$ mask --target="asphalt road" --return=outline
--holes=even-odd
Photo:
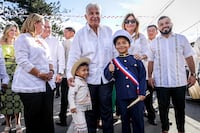
[[[195,100],[197,101],[192,100],[188,99],[190,100],[186,100],[186,110],[185,108],[186,116],[186,133],[198,133],[200,130],[200,114],[199,116],[200,110],[200,100]],[[145,133],[160,133],[161,131],[161,126],[159,116],[157,113],[156,119],[158,124],[159,125],[155,126],[151,125],[148,123],[146,118],[144,118],[145,124]],[[170,130],[169,133],[173,133],[177,132],[176,129],[176,124],[175,124],[173,108],[171,110],[170,108],[169,118],[171,122],[172,120],[172,126],[170,126]],[[60,104],[60,98],[55,98],[54,107],[54,119],[55,121],[58,120],[58,116]],[[57,126],[55,123],[55,133],[66,133],[68,126],[66,127]],[[114,133],[121,133],[121,123],[119,122],[118,124],[114,125]],[[71,116],[69,113],[68,116],[67,121],[68,125],[69,125],[71,121]],[[25,133],[25,130],[23,116],[22,117],[21,121]],[[0,125],[0,132],[3,132],[5,126]],[[5,119],[1,116],[0,119],[0,123]],[[100,128],[97,133],[102,133],[102,131]],[[13,133],[15,132],[15,131],[14,127],[12,130]],[[14,121],[12,121],[12,122],[14,126]]]

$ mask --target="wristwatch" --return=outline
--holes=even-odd
[[[192,76],[196,77],[196,73],[191,73],[190,76]]]

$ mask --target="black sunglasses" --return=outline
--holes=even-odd
[[[136,23],[136,20],[134,19],[130,20],[125,20],[124,23],[127,24],[132,24]]]

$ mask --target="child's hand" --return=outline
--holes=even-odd
[[[148,58],[146,57],[148,56],[144,55],[135,54],[134,57],[135,59],[140,60],[146,60]]]
[[[139,54],[135,54],[134,57],[136,60],[141,60],[141,56]]]
[[[113,63],[111,62],[109,65],[109,70],[110,72],[114,72],[115,68]]]
[[[77,113],[77,112],[76,108],[72,108],[71,111],[71,113]]]
[[[145,96],[141,95],[139,95],[140,101],[143,101],[145,98]]]
[[[56,77],[56,83],[60,83],[62,80],[62,75],[61,74],[57,74]]]
[[[74,78],[69,78],[68,81],[67,81],[69,86],[74,87],[75,86],[74,83]]]

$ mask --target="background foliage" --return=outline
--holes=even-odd
[[[37,13],[44,16],[49,18],[51,20],[53,28],[52,27],[54,36],[55,34],[62,35],[62,31],[58,21],[61,21],[61,19],[58,19],[58,15],[55,14],[59,14],[60,6],[61,6],[59,1],[57,2],[52,2],[48,3],[44,0],[1,0],[0,3],[0,31],[2,31],[4,29],[5,25],[13,21],[16,22],[20,28],[22,24],[28,15],[32,13]],[[55,19],[55,15],[56,17],[56,22]]]

